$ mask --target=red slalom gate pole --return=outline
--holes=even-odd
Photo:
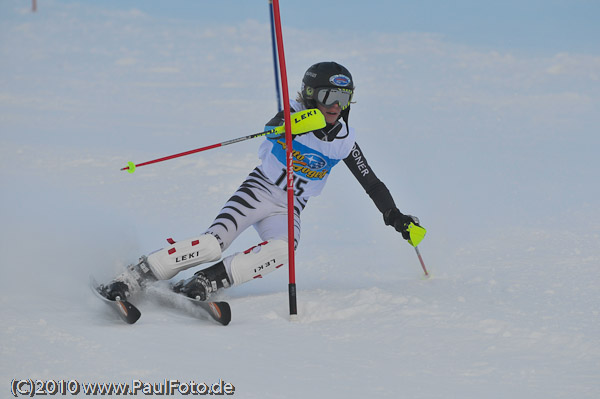
[[[292,151],[293,143],[290,125],[290,115],[289,94],[287,82],[287,77],[280,14],[279,0],[273,0],[273,10],[280,72],[285,122],[286,152],[287,184],[288,220],[288,249],[289,283],[288,287],[289,295],[289,306],[290,316],[293,320],[297,315],[296,284],[295,279],[295,265],[294,212],[294,184],[292,164]]]

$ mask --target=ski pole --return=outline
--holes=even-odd
[[[429,275],[419,250],[417,246],[414,247],[417,255],[422,267],[426,277],[429,277]]]
[[[426,277],[430,277],[424,263],[423,259],[418,248],[418,245],[426,235],[426,229],[422,227],[411,222],[407,228],[410,237],[408,243],[414,247],[419,260]]]
[[[156,159],[136,164],[132,162],[128,162],[128,166],[122,168],[119,170],[126,170],[130,173],[134,173],[135,169],[138,167],[156,163],[192,154],[235,143],[271,134],[285,134],[285,126],[283,125],[269,130],[256,133],[246,136],[203,147]],[[324,116],[318,109],[307,109],[293,114],[291,120],[292,135],[302,134],[325,127],[326,123]]]

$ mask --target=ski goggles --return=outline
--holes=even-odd
[[[347,108],[350,104],[353,95],[353,91],[349,89],[333,88],[317,88],[313,97],[318,103],[326,107],[330,107],[336,103],[343,109]]]

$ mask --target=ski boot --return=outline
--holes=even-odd
[[[222,261],[210,267],[195,273],[192,277],[180,281],[173,286],[173,291],[187,296],[190,298],[200,301],[206,301],[209,297],[212,294],[221,288],[228,288],[231,284],[224,265]]]
[[[137,264],[129,265],[124,273],[118,276],[109,284],[101,287],[102,294],[110,300],[125,299],[133,294],[138,293],[157,280],[147,263],[146,257],[142,256]]]

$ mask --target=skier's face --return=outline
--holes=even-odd
[[[331,125],[335,123],[338,119],[342,110],[340,106],[336,103],[328,107],[325,106],[319,103],[317,103],[317,107],[323,114],[327,123]]]

